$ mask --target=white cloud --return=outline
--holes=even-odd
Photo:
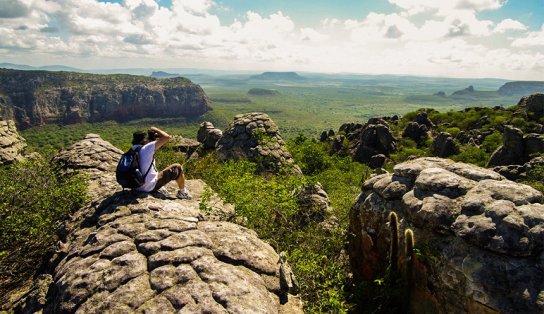
[[[497,24],[493,31],[495,33],[504,33],[510,31],[522,31],[527,30],[527,26],[516,20],[510,19],[505,19],[503,20]]]
[[[517,47],[525,48],[532,47],[544,47],[544,25],[542,25],[542,27],[540,31],[530,32],[524,37],[520,38],[517,39],[512,42],[512,46]]]
[[[505,19],[497,23],[479,18],[478,12],[500,8],[504,2],[497,0],[454,0],[450,1],[422,0],[388,0],[400,10],[389,14],[373,12],[360,19],[342,20],[330,17],[311,27],[301,27],[289,16],[281,12],[265,15],[250,11],[234,22],[225,24],[210,10],[215,4],[210,0],[173,0],[170,8],[160,7],[155,0],[126,0],[120,3],[98,2],[94,0],[0,0],[1,11],[7,3],[11,9],[23,6],[27,9],[0,19],[0,49],[7,60],[39,55],[39,60],[84,60],[103,67],[164,65],[171,67],[179,65],[250,69],[270,69],[378,73],[395,73],[460,76],[540,76],[544,63],[544,29],[527,33],[528,27],[517,20]],[[518,31],[516,39],[509,39],[513,31]],[[80,67],[90,67],[83,62]],[[507,46],[511,41],[514,48]]]
[[[430,11],[435,12],[439,15],[444,16],[451,14],[451,12],[462,10],[475,11],[479,11],[497,9],[503,6],[506,1],[504,0],[446,0],[442,1],[436,0],[389,0],[389,2],[404,10],[410,15],[412,15]]]

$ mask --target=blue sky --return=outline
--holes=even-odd
[[[378,74],[400,74],[463,77],[495,77],[515,79],[540,79],[544,69],[544,0],[377,0],[371,1],[339,0],[335,1],[315,0],[251,0],[52,0],[44,1],[22,0],[0,0],[0,61],[35,65],[62,64],[83,68],[114,68],[143,67],[166,68],[183,67],[231,70],[281,70]]]

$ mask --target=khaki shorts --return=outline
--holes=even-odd
[[[165,185],[170,181],[178,179],[183,172],[183,169],[181,165],[176,163],[171,165],[160,171],[157,177],[157,181],[155,187],[152,191],[156,191]]]

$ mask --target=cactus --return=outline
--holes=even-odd
[[[397,272],[398,266],[398,256],[399,256],[398,252],[399,248],[398,229],[398,215],[394,212],[390,212],[389,216],[389,220],[391,235],[390,260],[389,258],[390,270],[392,274]]]
[[[415,259],[414,248],[414,235],[412,229],[405,229],[405,253],[407,261],[406,270],[406,280],[407,296],[407,300],[410,300],[411,296],[411,293],[413,289],[413,271]]]

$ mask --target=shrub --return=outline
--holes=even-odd
[[[500,132],[496,131],[486,137],[483,142],[481,146],[487,153],[493,153],[498,147],[502,145],[502,136]]]
[[[2,285],[10,285],[24,280],[29,277],[39,264],[41,259],[57,240],[56,231],[60,223],[74,210],[80,207],[86,201],[86,180],[79,175],[65,176],[60,176],[50,164],[42,159],[18,163],[7,167],[0,168],[0,272],[7,275],[2,281]]]
[[[450,157],[452,160],[466,163],[474,164],[481,167],[485,167],[490,156],[490,154],[479,148],[471,145],[467,145],[462,147],[461,148],[461,152],[458,154]]]

